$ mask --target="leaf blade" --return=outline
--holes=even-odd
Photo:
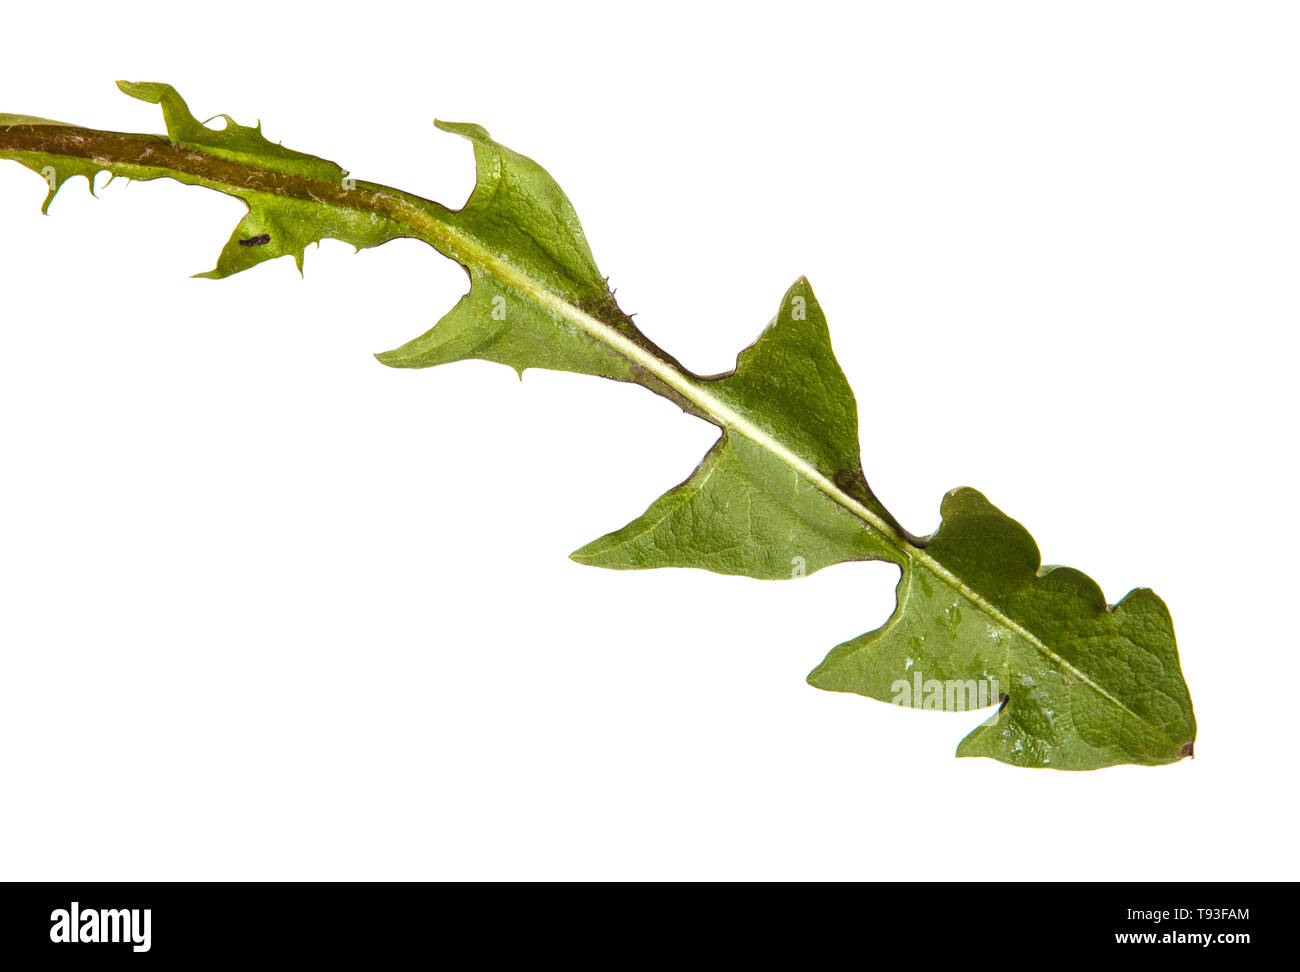
[[[1008,702],[994,725],[979,726],[959,747],[959,755],[979,755],[1022,766],[1088,770],[1121,763],[1162,764],[1185,758],[1195,738],[1195,718],[1179,663],[1172,624],[1163,602],[1150,591],[1138,588],[1112,609],[1093,580],[1070,568],[1041,568],[1036,545],[1026,530],[973,489],[962,489],[945,496],[940,530],[905,569],[894,614],[883,627],[838,646],[809,676],[809,683],[827,690],[852,692],[896,704],[916,705],[917,676],[924,683],[972,682],[993,687],[992,693],[965,693],[990,705],[1004,693]]]
[[[831,565],[853,560],[900,560],[900,552],[877,529],[841,505],[818,484],[831,481],[856,493],[893,525],[868,488],[859,463],[856,401],[832,351],[825,317],[808,281],[802,277],[787,291],[775,317],[757,340],[738,355],[735,369],[723,375],[693,380],[737,417],[729,423],[718,420],[715,412],[704,410],[724,432],[689,479],[663,495],[632,523],[591,542],[569,556],[579,563],[615,569],[691,567],[764,579],[801,577]],[[759,433],[767,439],[796,442],[813,473],[791,465],[752,436]]]

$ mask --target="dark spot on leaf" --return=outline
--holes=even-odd
[[[271,235],[264,233],[256,236],[240,240],[239,245],[247,247],[253,247],[267,245],[271,240]]]
[[[1181,756],[1185,758],[1194,758],[1194,742],[1189,742],[1183,746],[1181,750]]]
[[[846,492],[850,492],[856,489],[858,478],[852,471],[842,468],[835,473],[833,480],[835,485],[840,489]]]

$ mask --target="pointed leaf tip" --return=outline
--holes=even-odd
[[[944,496],[940,529],[907,562],[897,591],[897,609],[884,626],[836,647],[809,677],[810,683],[825,690],[852,692],[910,707],[962,711],[982,706],[969,704],[973,687],[982,703],[1005,695],[1005,706],[961,741],[958,756],[983,756],[1020,766],[1082,771],[1124,763],[1154,765],[1179,761],[1197,733],[1193,709],[1179,665],[1173,626],[1163,602],[1149,591],[1133,591],[1111,610],[1096,582],[1073,568],[1041,569],[1038,547],[1027,530],[973,489],[963,487]]]

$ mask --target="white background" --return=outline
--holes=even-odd
[[[93,4],[5,7],[0,109],[111,129],[162,131],[158,109],[118,94],[115,78],[174,82],[202,118],[222,111],[369,178],[458,205],[473,182],[469,148],[431,119],[471,120],[545,164],[573,198],[603,270],[646,332],[700,373],[727,370],[800,273],[815,285],[862,413],[864,467],[878,494],[913,532],[933,530],[944,490],[972,484],[1032,530],[1047,561],[1084,568],[1113,599],[1150,585],[1169,602],[1199,723],[1195,761],[1067,775],[951,756],[981,715],[914,712],[809,688],[802,678],[835,643],[883,623],[892,605],[893,567],[844,565],[799,582],[762,582],[689,571],[607,572],[570,563],[567,552],[628,520],[692,470],[714,432],[636,387],[473,362],[425,372],[392,372],[369,357],[426,330],[466,287],[461,269],[413,241],[359,253],[332,241],[308,253],[305,281],[286,259],[220,283],[187,277],[210,268],[243,208],[238,201],[167,182],[108,186],[95,201],[75,182],[42,218],[40,177],[0,163],[0,874],[9,879],[396,878],[1296,878],[1295,330],[1300,318],[1300,17],[1289,3],[1118,3],[569,5],[369,3],[127,15]]]

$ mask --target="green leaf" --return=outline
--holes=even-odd
[[[103,132],[27,116],[0,115],[0,154],[41,173],[50,185],[45,207],[69,177],[105,171],[129,179],[169,178],[240,197],[249,207],[208,277],[224,277],[285,254],[301,265],[306,245],[330,237],[368,248],[399,237],[419,238],[467,269],[470,291],[431,331],[378,358],[393,367],[421,368],[472,358],[499,362],[519,371],[539,366],[640,384],[719,428],[721,436],[692,475],[628,524],[573,553],[578,562],[613,568],[692,567],[768,579],[795,577],[844,561],[878,559],[900,566],[896,611],[883,626],[835,648],[808,679],[814,685],[905,705],[951,710],[998,708],[960,744],[959,756],[985,756],[1019,766],[1089,769],[1121,763],[1164,764],[1191,755],[1196,728],[1167,609],[1152,592],[1140,588],[1110,608],[1097,585],[1074,569],[1040,567],[1038,549],[1027,532],[972,489],[955,490],[943,500],[941,529],[931,538],[917,538],[903,529],[872,493],[861,470],[857,405],[831,348],[826,319],[806,279],[794,283],[771,324],[725,376],[695,376],[646,337],[618,306],[594,260],[570,200],[537,163],[499,144],[475,124],[438,124],[473,143],[478,182],[466,205],[458,212],[400,190],[351,180],[337,164],[282,147],[227,117],[221,131],[200,123],[168,84],[121,84],[123,92],[162,107],[167,136]]]
[[[1038,549],[1029,533],[973,489],[959,489],[944,497],[940,530],[910,558],[899,584],[897,610],[884,627],[838,646],[808,678],[814,686],[919,707],[965,710],[1005,699],[1005,707],[990,724],[978,726],[959,746],[958,756],[987,756],[1017,765],[1077,770],[1123,763],[1160,764],[1191,756],[1195,727],[1191,701],[1181,674],[1171,620],[1164,603],[1150,590],[1137,589],[1111,608],[1092,579],[1068,567],[1041,567]],[[941,694],[943,705],[928,703]]]

